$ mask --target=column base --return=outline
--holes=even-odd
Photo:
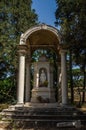
[[[19,107],[23,107],[24,105],[24,103],[18,103],[14,106]]]
[[[66,108],[75,108],[73,105],[69,104],[64,104],[60,103],[60,106]]]

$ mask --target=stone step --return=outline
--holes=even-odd
[[[57,123],[69,122],[72,122],[80,120],[82,124],[86,124],[86,114],[84,114],[76,109],[74,108],[68,108],[70,109],[66,108],[68,109],[62,107],[58,107],[58,109],[56,108],[41,108],[37,109],[39,108],[22,107],[17,107],[11,108],[11,107],[7,109],[4,109],[2,113],[3,117],[2,120],[5,121],[12,121],[16,123],[19,122],[20,125],[22,121],[22,124],[29,126],[30,124],[40,126],[48,125],[53,126],[55,125],[56,127]]]
[[[26,129],[26,125],[27,127],[31,126],[35,126],[39,127],[40,126],[45,127],[43,126],[56,127],[58,123],[59,124],[65,124],[63,123],[69,124],[69,122],[73,123],[74,122],[80,122],[80,125],[85,126],[86,125],[86,121],[82,120],[83,121],[79,120],[74,120],[76,119],[72,120],[74,119],[68,120],[69,119],[61,120],[57,120],[53,119],[55,120],[49,119],[21,119],[23,120],[19,119],[14,119],[13,122],[14,124],[18,124],[19,127],[19,125],[22,126],[24,125]],[[4,121],[6,121],[5,119]],[[9,119],[9,121],[10,121],[10,120]],[[79,124],[78,123],[78,125],[79,125]],[[69,126],[69,128],[70,128],[70,127]],[[78,130],[78,129],[77,128],[77,130]]]
[[[29,113],[23,112],[18,112],[20,113],[16,112],[3,112],[2,116],[3,115],[9,115],[7,114],[12,115],[47,115],[45,116],[51,115],[60,116],[58,115],[63,116],[70,115],[71,116],[75,116],[79,114],[76,113],[55,113],[51,112],[53,113],[49,112],[38,112],[40,113],[34,112],[27,112]]]
[[[9,128],[5,130],[15,130],[13,129],[8,129],[10,128],[14,128],[13,126],[15,125],[15,129],[17,130],[21,130],[19,129],[24,130],[30,130],[28,129],[32,130],[36,129],[37,130],[48,130],[46,129],[53,130],[58,130],[56,129],[61,130],[85,130],[86,127],[82,125],[81,125],[80,121],[72,121],[68,122],[70,121],[64,122],[55,122],[54,120],[54,122],[50,120],[46,121],[46,122],[43,120],[39,121],[41,120],[33,121],[29,120],[31,121],[27,120],[26,122],[25,120],[21,121],[22,120],[19,121],[17,120],[12,123],[8,122],[7,121],[6,125],[5,122],[3,122],[0,124],[1,128],[0,126],[1,129],[4,124],[5,124],[5,128],[7,128]],[[7,124],[7,127],[6,126]],[[72,128],[74,129],[71,129]]]
[[[23,107],[14,107],[16,106],[12,107],[11,106],[7,109],[3,109],[3,111],[9,111],[7,110],[12,111],[24,112],[22,111],[30,112],[35,112],[33,111],[38,112],[44,112],[42,111],[47,112],[81,112],[81,111],[75,108],[65,108],[63,107],[59,108],[61,107],[57,108],[37,108]]]
[[[12,120],[10,119],[14,120],[18,119],[16,120],[32,120],[30,121],[34,120],[32,121],[36,120],[34,121],[39,120],[44,120],[47,121],[45,120],[58,121],[67,121],[65,120],[69,121],[67,120],[71,121],[72,119],[72,121],[76,120],[80,120],[85,123],[86,123],[86,115],[79,115],[75,116],[67,115],[63,116],[65,115],[11,115],[7,114],[9,115],[4,116],[3,120]]]
[[[5,109],[4,111],[3,109],[3,113],[8,114],[6,113],[10,113],[14,114],[12,113],[19,114],[27,114],[25,115],[30,114],[34,114],[38,115],[36,114],[40,115],[38,114],[45,115],[51,115],[49,114],[54,115],[71,115],[84,114],[82,113],[81,112],[76,110],[72,111],[66,111],[60,110],[62,111],[56,110],[51,110],[53,109],[46,110],[48,109],[41,109],[37,110],[33,109],[31,110],[27,109],[29,110],[25,109],[27,110],[23,109],[19,109],[21,110],[17,109],[13,110],[9,109]]]
[[[70,107],[68,106],[61,106],[59,105],[58,107],[54,106],[56,107],[52,107],[51,104],[49,108],[46,103],[46,106],[45,104],[42,104],[42,107],[41,104],[38,104],[37,103],[36,107],[31,106],[33,107],[26,106],[28,107],[24,106],[20,106],[14,105],[16,106],[12,105],[14,106],[9,106],[9,109],[13,110],[11,109],[15,110],[13,109],[18,110],[33,110],[37,111],[42,110],[50,110],[48,111],[53,110],[55,111],[56,109],[56,111],[59,110],[57,111],[62,110],[63,111],[64,110],[71,111],[76,110],[76,108],[71,106]],[[40,105],[41,107],[38,106]],[[45,107],[43,106],[45,105]]]
[[[20,118],[18,117],[22,118],[20,117],[31,118],[40,117],[40,118],[44,117],[43,118],[47,117],[48,118],[53,118],[51,117],[56,118],[63,118],[61,119],[66,118],[82,118],[80,119],[85,118],[86,120],[86,115],[50,115],[52,114],[48,115],[44,115],[30,114],[18,114],[12,113],[14,114],[10,113],[6,113],[8,114],[2,114],[5,116],[16,117]]]
[[[23,120],[19,119],[14,119],[13,123],[14,122],[22,123],[20,122],[27,123],[31,123],[31,122],[35,124],[42,123],[43,125],[46,124],[47,126],[47,124],[51,126],[54,125],[56,125],[58,123],[69,122],[73,122],[78,121],[80,120],[71,120],[73,119],[69,120],[67,119],[63,120],[59,120],[45,119],[21,119]],[[4,119],[3,121],[5,121]],[[81,122],[83,122],[82,120]]]

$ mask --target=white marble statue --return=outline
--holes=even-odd
[[[46,75],[44,71],[45,70],[42,70],[40,76],[40,83],[44,83],[46,80]]]

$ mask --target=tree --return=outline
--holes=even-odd
[[[56,0],[57,8],[55,13],[56,19],[55,25],[60,26],[60,29],[63,37],[64,43],[65,46],[69,49],[70,55],[70,69],[71,75],[70,73],[71,78],[70,76],[71,82],[71,100],[73,103],[73,93],[72,76],[72,64],[71,66],[72,61],[71,57],[73,57],[77,60],[74,61],[76,61],[81,57],[78,56],[82,55],[86,56],[86,32],[85,34],[86,26],[86,2],[85,0],[81,1],[83,0]],[[83,62],[86,67],[86,62],[84,58],[83,61]],[[82,62],[79,62],[79,65],[80,63],[82,66]],[[77,63],[78,63],[78,62],[75,62]]]
[[[18,67],[17,50],[17,46],[19,42],[20,35],[33,25],[37,24],[37,13],[36,15],[35,10],[32,10],[31,7],[32,1],[30,0],[12,0],[8,1],[4,0],[5,1],[1,0],[0,3],[0,80],[1,83],[2,82],[1,80],[3,80],[3,83],[4,85],[4,80],[6,80],[10,78],[15,79],[10,81],[14,83],[12,84],[16,84],[13,82],[16,82],[17,72]],[[1,89],[3,85],[0,83],[0,88]],[[13,87],[15,86],[17,85],[13,85]],[[6,83],[8,84],[7,80]]]

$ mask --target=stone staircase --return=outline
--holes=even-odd
[[[10,125],[11,125],[11,126],[15,124],[16,129],[17,128],[21,128],[21,127],[25,128],[34,127],[48,127],[46,128],[51,127],[49,128],[53,127],[57,128],[58,126],[58,128],[62,127],[62,128],[64,127],[75,128],[83,126],[86,124],[86,114],[85,114],[73,107],[65,106],[59,106],[55,108],[40,107],[36,108],[34,107],[18,106],[10,106],[8,109],[4,109],[2,113],[2,121],[5,122],[9,122],[8,129]]]

